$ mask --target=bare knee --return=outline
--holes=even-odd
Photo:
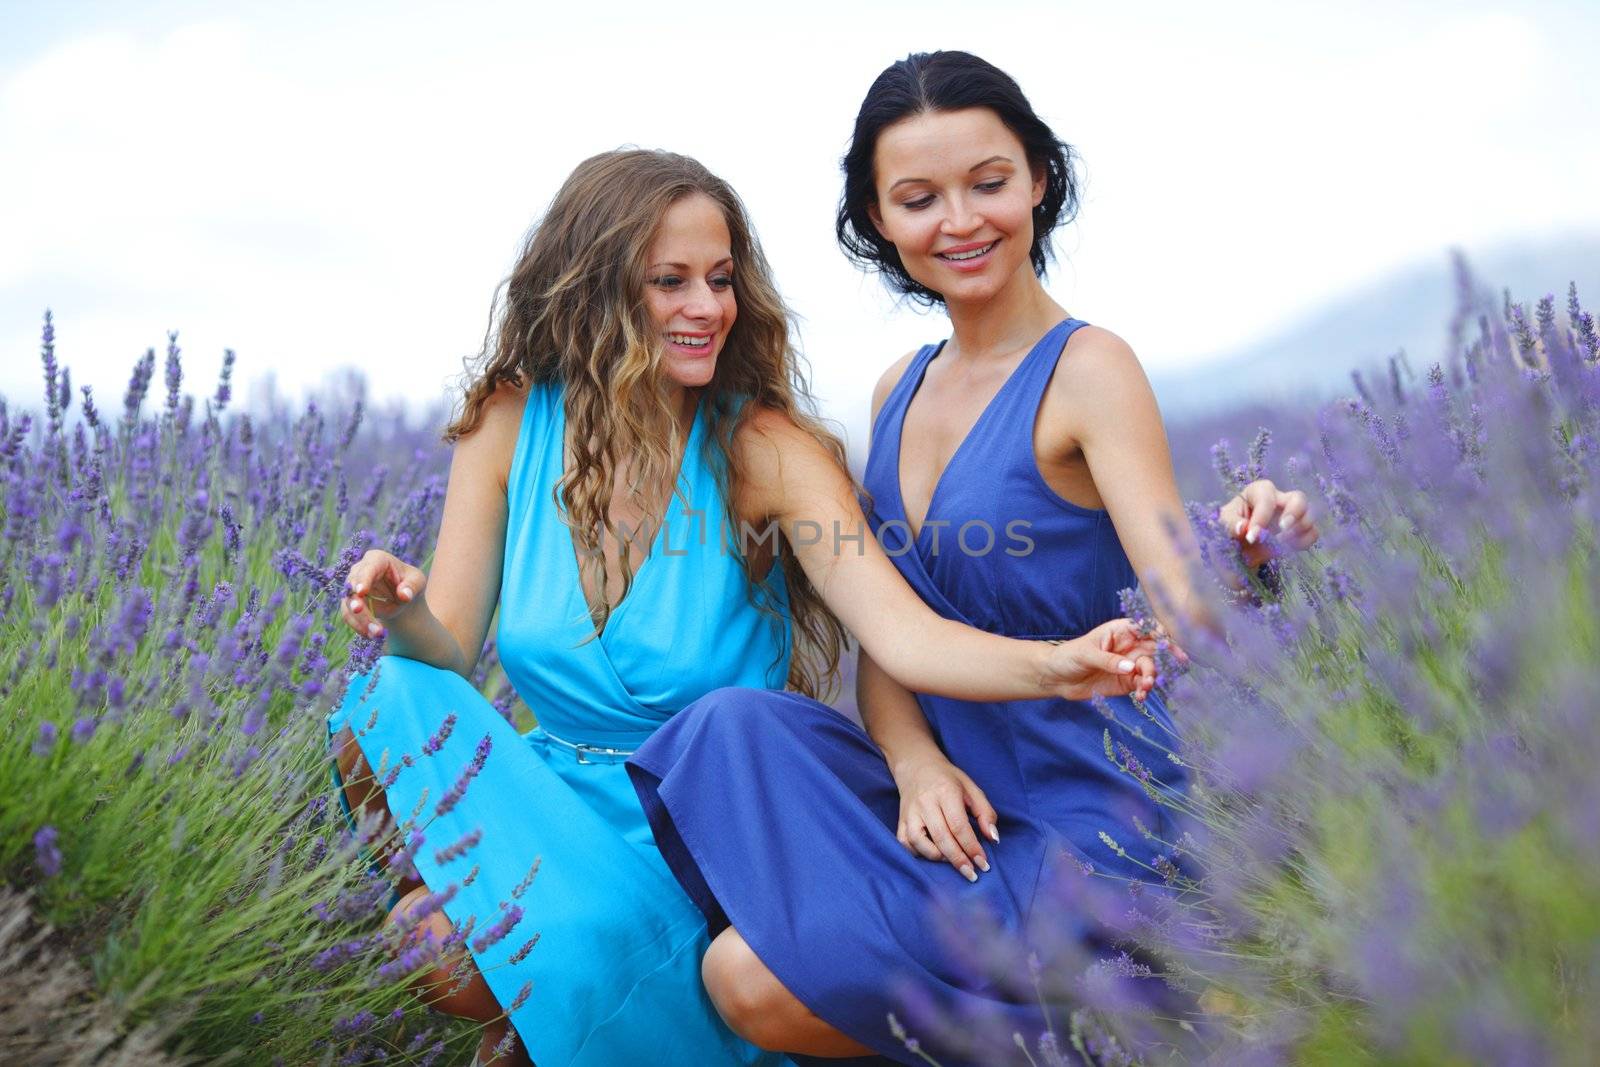
[[[773,974],[736,931],[730,928],[714,939],[702,961],[703,982],[720,1016],[735,1033],[761,1048],[771,1051],[785,1051],[797,1023],[811,1013]]]

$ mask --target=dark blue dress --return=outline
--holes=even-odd
[[[1009,1036],[1020,1032],[1031,1047],[1047,1026],[1030,982],[998,979],[950,936],[950,926],[972,930],[975,920],[1039,944],[1062,941],[1061,910],[1035,907],[1067,864],[1119,879],[1146,879],[1160,844],[1140,837],[1132,817],[1167,841],[1175,831],[1140,783],[1105,756],[1105,730],[1155,774],[1155,787],[1182,788],[1181,768],[1166,758],[1171,720],[1154,696],[1141,714],[1125,697],[1108,702],[1119,727],[1087,703],[1053,699],[978,703],[921,694],[918,701],[945,753],[978,783],[998,811],[999,843],[984,842],[993,869],[970,886],[949,864],[913,857],[895,840],[899,795],[879,749],[857,725],[821,703],[790,693],[725,688],[705,696],[662,725],[627,765],[668,865],[706,915],[713,936],[731,923],[788,989],[831,1025],[898,1062],[921,1063],[890,1030],[893,1012],[942,1063],[1025,1061]],[[1037,465],[1031,440],[1036,411],[1067,339],[1083,323],[1070,319],[1049,331],[1020,363],[975,424],[937,483],[920,535],[911,544],[898,479],[902,423],[938,345],[919,350],[877,416],[865,478],[871,526],[907,581],[940,614],[990,632],[1035,639],[1073,637],[1119,615],[1118,591],[1137,582],[1107,513],[1067,503],[1047,485]],[[950,1025],[990,1038],[985,1053],[938,1031]]]

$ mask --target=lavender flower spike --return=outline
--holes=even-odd
[[[471,782],[481,770],[492,748],[492,737],[486,734],[478,745],[473,759],[463,771],[457,781],[436,806],[435,812],[437,816],[443,816],[453,809],[462,798]]]
[[[58,844],[58,832],[53,826],[47,825],[37,831],[33,839],[36,861],[45,878],[53,878],[60,874],[63,860]]]

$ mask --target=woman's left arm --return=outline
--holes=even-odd
[[[1081,700],[1093,695],[1145,695],[1153,684],[1155,643],[1139,636],[1126,619],[1113,620],[1077,638],[1057,644],[1003,638],[939,616],[911,589],[869,531],[849,476],[816,440],[780,412],[763,408],[751,414],[735,437],[736,462],[741,473],[737,514],[754,525],[776,520],[810,581],[835,614],[882,670],[911,690],[973,701],[1003,701],[1058,696]]]
[[[1056,369],[1041,410],[1042,451],[1053,457],[1080,451],[1124,549],[1164,626],[1179,639],[1189,624],[1214,624],[1195,595],[1188,567],[1199,553],[1177,487],[1168,440],[1153,391],[1132,349],[1117,334],[1089,325],[1074,334]],[[1225,507],[1221,517],[1246,552],[1247,562],[1261,563],[1271,551],[1258,532],[1284,522],[1281,541],[1294,547],[1306,547],[1317,539],[1303,493],[1283,493],[1266,480],[1255,482]]]

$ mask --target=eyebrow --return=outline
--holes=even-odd
[[[687,272],[689,271],[689,265],[678,262],[664,262],[650,265],[649,269],[669,268]],[[723,258],[713,265],[713,269],[727,265],[731,265],[733,261],[732,257],[728,256]]]
[[[977,171],[991,164],[998,162],[1015,163],[1010,158],[1002,155],[995,155],[977,163],[969,169],[969,174]],[[905,183],[929,182],[931,180],[926,178],[909,177],[897,180],[890,186],[890,191]]]

